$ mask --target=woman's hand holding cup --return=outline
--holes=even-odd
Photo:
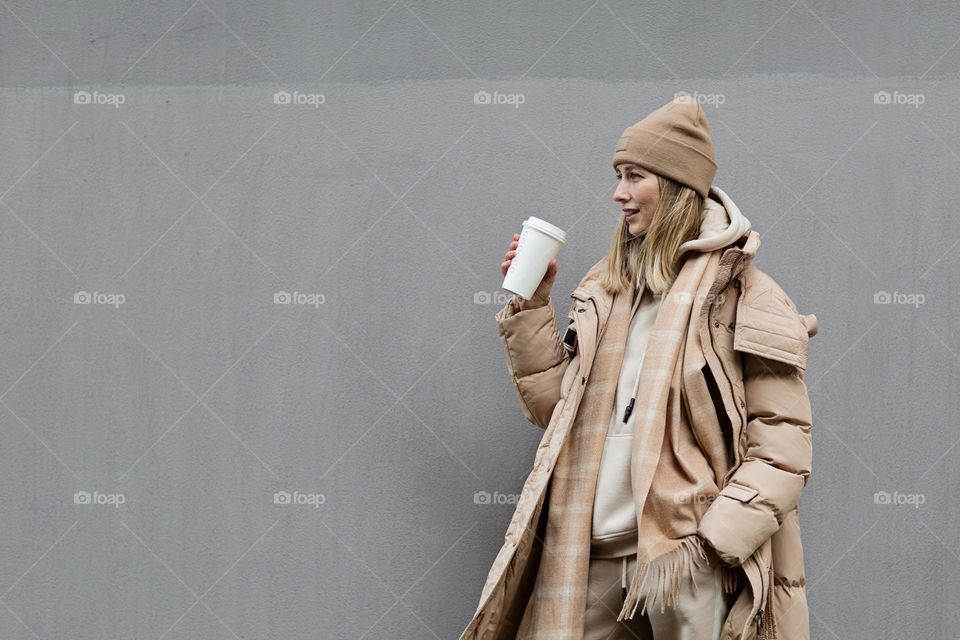
[[[557,272],[557,261],[555,257],[549,262],[547,270],[543,278],[534,293],[529,300],[521,299],[520,308],[524,310],[536,308],[547,304],[553,284],[556,278]],[[505,276],[510,267],[513,259],[516,254],[516,249],[519,242],[520,234],[514,234],[512,242],[510,244],[504,260],[501,265],[501,273]]]

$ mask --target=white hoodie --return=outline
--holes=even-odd
[[[627,339],[616,392],[615,406],[608,428],[597,481],[593,513],[591,556],[599,558],[631,555],[637,551],[637,514],[632,493],[630,465],[634,424],[638,409],[634,404],[625,423],[624,417],[632,399],[638,396],[639,374],[653,324],[663,299],[662,294],[653,294],[645,288],[641,296],[635,296],[634,309]],[[704,207],[698,238],[682,243],[679,251],[710,251],[727,246],[749,232],[751,224],[724,192],[713,185]]]

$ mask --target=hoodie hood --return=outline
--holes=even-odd
[[[700,232],[698,238],[690,240],[680,245],[679,252],[692,251],[709,252],[726,246],[736,241],[750,232],[752,225],[726,193],[716,186],[710,186],[709,197],[704,200],[704,208],[702,214]]]

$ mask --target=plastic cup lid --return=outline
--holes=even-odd
[[[529,225],[557,239],[562,243],[565,243],[565,231],[562,229],[546,221],[531,215],[524,223]]]

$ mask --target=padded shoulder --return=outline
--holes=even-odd
[[[741,273],[742,290],[738,303],[734,339],[734,350],[750,353],[796,366],[802,369],[806,368],[809,337],[815,332],[816,316],[802,316],[794,303],[778,283],[770,276],[750,263]]]

